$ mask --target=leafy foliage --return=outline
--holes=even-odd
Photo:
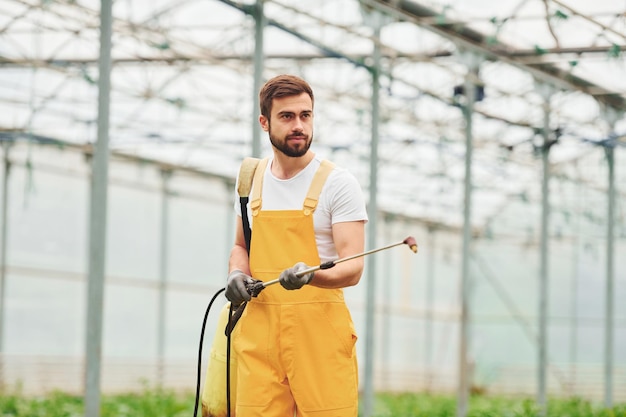
[[[402,394],[378,394],[374,413],[375,417],[398,417],[402,416],[421,417],[454,417],[457,413],[456,399],[451,396],[409,393]],[[540,410],[534,400],[526,398],[511,398],[477,395],[470,398],[467,417],[538,417],[542,415]],[[583,399],[574,397],[567,399],[553,399],[549,401],[547,412],[544,417],[626,417],[626,404],[617,405],[611,409],[607,409],[602,406]]]
[[[101,403],[101,417],[190,417],[194,408],[194,395],[190,393],[181,394],[172,391],[146,388],[143,392],[103,396]],[[83,397],[60,392],[54,392],[38,397],[27,396],[17,392],[0,392],[0,417],[82,417],[84,413]],[[374,417],[456,417],[456,400],[453,396],[437,395],[421,393],[401,393],[397,394],[380,393],[375,400]],[[541,417],[540,410],[532,399],[523,399],[476,395],[471,397],[468,410],[468,417]],[[544,417],[626,417],[626,404],[619,404],[610,409],[580,398],[554,399],[549,401],[547,412]]]

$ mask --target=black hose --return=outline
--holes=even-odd
[[[226,383],[227,405],[227,417],[231,417],[231,371],[230,367],[231,361],[231,340],[232,326],[235,326],[231,322],[233,314],[233,306],[231,302],[229,309],[229,315],[227,327],[227,345],[226,368]]]
[[[201,374],[202,367],[201,365],[202,353],[203,341],[208,315],[212,306],[214,302],[221,293],[225,291],[225,288],[222,288],[214,294],[205,312],[202,324],[199,346],[198,355],[197,378],[195,400],[194,408],[194,412],[193,416],[196,417],[200,398]],[[230,408],[229,411],[230,414]]]

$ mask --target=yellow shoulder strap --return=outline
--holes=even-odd
[[[270,158],[263,158],[259,163],[256,170],[253,181],[255,186],[250,199],[250,208],[252,212],[252,216],[256,216],[261,208],[261,196],[263,180],[264,175],[269,159]]]
[[[316,172],[308,191],[303,206],[303,211],[307,216],[315,211],[318,201],[319,196],[327,178],[336,165],[327,160],[323,160],[320,166]],[[250,207],[253,216],[256,216],[261,208],[262,202],[261,195],[262,191],[263,177],[269,158],[259,161],[253,180],[255,186],[250,197]]]
[[[304,214],[308,216],[315,211],[321,191],[329,175],[335,167],[333,163],[327,160],[323,160],[320,166],[316,172],[308,191],[303,206]]]
[[[248,197],[251,187],[254,174],[257,166],[259,162],[258,158],[247,157],[243,160],[239,171],[238,182],[238,186],[237,190],[240,197]]]
[[[251,230],[247,212],[247,207],[249,196],[254,174],[260,159],[248,157],[243,160],[240,169],[238,179],[238,185],[237,189],[239,196],[239,201],[241,212],[242,225],[247,249],[249,255],[251,236]]]

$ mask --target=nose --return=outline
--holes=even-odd
[[[303,124],[299,117],[298,119],[297,116],[294,120],[292,127],[292,131],[295,132],[302,132],[303,130]]]

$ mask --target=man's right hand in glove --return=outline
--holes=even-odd
[[[247,275],[243,272],[239,270],[233,270],[228,276],[225,294],[226,298],[235,306],[239,306],[243,301],[250,301],[251,297],[247,290],[247,285],[252,284],[255,282],[253,278]]]

